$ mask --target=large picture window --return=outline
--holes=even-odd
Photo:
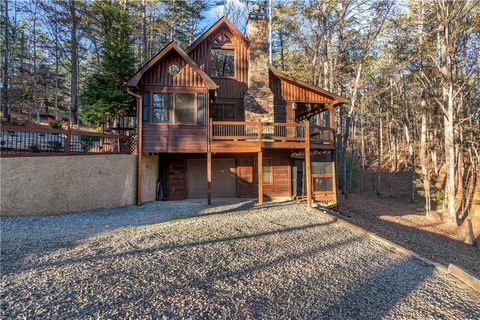
[[[152,111],[151,118],[152,122],[157,123],[193,124],[205,125],[205,111],[206,107],[205,103],[205,93],[200,93],[196,94],[192,93],[152,93]],[[146,106],[148,109],[148,104],[144,106],[144,114],[148,114],[145,110]]]
[[[153,122],[161,123],[162,122],[172,122],[173,98],[173,94],[158,93],[154,93],[152,98],[153,102],[152,104],[153,116]]]
[[[234,50],[230,49],[212,49],[211,54],[212,60],[211,58],[211,63],[210,70],[211,76],[218,77],[234,77]]]
[[[184,124],[190,124],[194,123],[195,111],[195,102],[194,104],[195,94],[176,94],[175,105],[175,123]]]

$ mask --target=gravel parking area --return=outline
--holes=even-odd
[[[0,298],[3,318],[188,318],[258,318],[262,319],[313,318],[338,319],[419,318],[480,319],[480,296],[457,281],[411,257],[390,251],[379,243],[359,236],[341,225],[324,220],[320,215],[307,211],[304,205],[281,202],[257,206],[250,201],[227,202],[208,207],[199,202],[159,202],[137,207],[103,210],[60,216],[2,218],[2,246],[1,267],[2,287]]]

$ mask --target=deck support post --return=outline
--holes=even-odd
[[[260,205],[263,204],[264,197],[263,196],[263,153],[261,149],[258,153],[258,163],[257,167],[258,187],[258,202]]]
[[[207,203],[209,205],[211,205],[212,195],[211,189],[212,175],[212,157],[210,148],[208,148],[207,155],[207,190],[208,188]]]
[[[305,128],[305,156],[306,178],[307,198],[307,202],[308,208],[312,208],[312,187],[311,166],[310,145],[310,124],[307,120]]]

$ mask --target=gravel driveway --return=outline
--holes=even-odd
[[[264,319],[311,318],[339,319],[420,318],[480,319],[480,296],[458,282],[411,257],[390,251],[379,243],[361,237],[339,224],[326,221],[318,214],[307,212],[305,206],[282,202],[256,206],[251,201],[218,203],[209,208],[199,202],[162,202],[130,207],[51,217],[2,218],[2,290],[0,295],[3,318],[203,318],[259,318]]]

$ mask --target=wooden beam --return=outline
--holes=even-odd
[[[211,190],[212,176],[212,157],[211,152],[212,151],[208,150],[207,155],[207,186],[208,192],[207,201],[208,205],[211,205],[212,194]]]
[[[263,152],[260,150],[258,153],[257,169],[258,185],[258,202],[259,204],[263,204]]]
[[[310,146],[310,123],[306,121],[305,132],[306,142],[305,155],[306,177],[307,199],[307,204],[310,209],[312,206],[312,184],[311,167]]]

